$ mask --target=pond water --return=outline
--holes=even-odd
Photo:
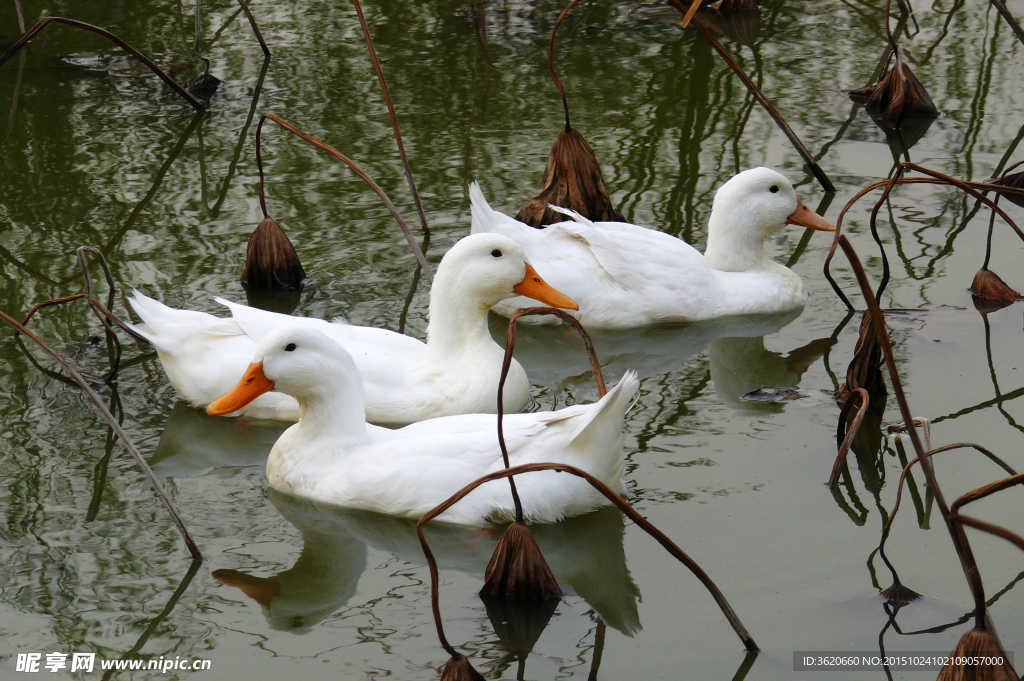
[[[430,534],[441,565],[441,600],[449,638],[488,679],[885,678],[885,671],[793,673],[793,651],[949,651],[969,625],[972,602],[946,529],[917,472],[888,549],[906,584],[926,597],[900,610],[892,627],[878,594],[891,580],[874,552],[909,445],[882,435],[900,416],[893,399],[867,421],[834,494],[825,485],[834,457],[837,408],[829,397],[853,354],[858,329],[821,274],[830,238],[793,228],[774,237],[769,250],[801,274],[811,298],[800,314],[594,335],[609,381],[632,366],[642,374],[641,398],[626,421],[629,500],[712,575],[763,651],[748,657],[702,585],[643,532],[611,509],[535,532],[566,593],[527,656],[507,651],[496,633],[508,616],[488,612],[476,594],[497,535],[443,527]],[[142,355],[101,391],[161,478],[207,559],[192,574],[186,548],[129,455],[112,441],[82,392],[35,368],[19,342],[6,332],[0,341],[0,678],[32,678],[14,671],[18,652],[96,652],[100,658],[210,659],[210,671],[157,674],[163,678],[435,678],[447,657],[434,636],[427,570],[411,523],[317,507],[267,491],[262,464],[282,426],[209,418],[179,403],[149,349],[128,341],[127,356]],[[52,25],[0,71],[0,307],[18,318],[38,301],[83,290],[73,252],[80,244],[101,247],[120,287],[116,311],[133,286],[174,306],[219,312],[214,295],[245,301],[238,279],[248,236],[260,217],[251,112],[276,113],[357,160],[416,224],[386,110],[352,7],[343,2],[255,2],[252,7],[275,57],[267,64],[236,5],[220,0],[204,6],[204,45],[222,85],[205,114],[197,114],[156,78],[90,72],[79,65],[112,47],[96,35]],[[729,30],[723,42],[781,110],[836,184],[836,195],[823,194],[786,138],[699,34],[680,27],[678,11],[646,4],[584,1],[563,24],[557,60],[576,126],[594,147],[613,201],[630,221],[654,226],[703,247],[713,191],[739,170],[765,164],[786,172],[807,202],[831,219],[858,189],[888,174],[899,156],[966,179],[984,180],[1021,158],[1024,48],[990,4],[916,1],[898,36],[942,114],[905,154],[842,91],[867,84],[884,51],[884,7],[866,0],[768,1]],[[513,215],[538,189],[544,164],[562,123],[561,103],[545,69],[548,34],[562,5],[545,0],[476,2],[379,0],[364,7],[395,102],[433,236],[426,254],[433,263],[469,229],[468,184],[479,179],[492,205]],[[981,316],[966,290],[984,257],[988,212],[949,187],[898,188],[879,222],[894,273],[881,303],[908,311],[890,317],[898,363],[914,413],[932,419],[932,443],[978,442],[1022,468],[1021,305]],[[279,129],[266,130],[267,207],[292,238],[311,280],[294,313],[385,327],[424,337],[429,290],[391,216],[357,176]],[[162,63],[187,63],[178,80],[193,76],[192,8],[179,2],[24,1],[28,23],[45,13],[101,24]],[[589,401],[596,395],[581,344],[562,328],[521,329],[517,354],[533,380],[533,410]],[[970,531],[995,621],[1006,650],[1024,652],[1024,559],[1008,542]],[[57,349],[99,372],[108,361],[97,321],[79,303],[43,311],[33,324]],[[1000,476],[1000,470],[971,453],[950,453],[936,467],[948,500]],[[1018,289],[1024,285],[1021,242],[997,222],[992,267]],[[876,281],[882,266],[867,228],[872,200],[852,209],[845,228]],[[979,503],[975,515],[1020,530],[1020,492],[1008,491]],[[761,386],[798,388],[807,397],[782,404],[740,399]],[[0,49],[19,34],[12,3],[0,3]],[[851,299],[863,305],[842,255],[832,270]],[[892,672],[892,678],[934,678],[935,672]],[[1011,14],[1024,19],[1024,1],[1010,1]],[[491,330],[502,339],[505,323],[495,316]],[[235,570],[224,584],[212,571]]]

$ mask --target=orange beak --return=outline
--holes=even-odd
[[[837,226],[823,218],[809,208],[803,201],[798,198],[798,207],[786,220],[787,223],[801,226],[811,229],[821,231],[835,231]]]
[[[250,364],[240,382],[230,391],[208,405],[206,409],[207,413],[214,416],[232,413],[244,407],[261,395],[272,390],[275,384],[263,374],[263,361],[256,363]]]
[[[270,608],[271,599],[279,594],[280,588],[278,584],[268,579],[252,576],[236,570],[228,569],[213,570],[212,576],[225,585],[238,588],[246,595],[265,608]]]
[[[519,295],[528,297],[553,307],[575,310],[579,309],[578,304],[570,298],[552,287],[544,281],[531,265],[526,264],[526,273],[522,281],[514,287],[513,291]]]

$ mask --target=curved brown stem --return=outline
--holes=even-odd
[[[994,192],[1000,195],[1005,194],[1024,195],[1024,189],[1012,187],[1004,187],[986,182],[978,182],[957,180],[928,169],[930,177],[918,178],[897,177],[894,184],[952,184],[970,194],[997,212],[1024,240],[1024,235],[1009,218],[995,203],[983,196],[983,192]],[[846,204],[840,212],[835,222],[836,226],[832,243],[823,266],[824,275],[836,294],[852,312],[855,308],[849,299],[843,292],[831,274],[830,265],[842,235],[842,226],[846,213],[864,196],[874,190],[892,183],[892,179],[877,181],[858,191]],[[924,172],[928,170],[914,164],[907,162],[900,165],[896,172],[901,173],[903,167]]]
[[[1014,470],[1000,458],[985,448],[972,443],[957,443],[939,447],[926,452],[923,456],[912,459],[903,469],[898,483],[895,503],[884,526],[878,549],[883,560],[895,576],[895,573],[884,552],[884,545],[890,533],[892,524],[899,509],[905,480],[912,466],[917,463],[938,453],[964,448],[972,448],[983,454],[1013,476],[1017,475]],[[955,513],[958,506],[974,500],[960,501],[974,492],[978,492],[987,489],[983,487],[968,493],[956,501],[950,509],[950,513]],[[997,490],[993,490],[981,496],[985,496]]]
[[[585,329],[576,318],[561,309],[550,307],[531,307],[517,309],[510,318],[502,367],[499,381],[497,399],[497,429],[498,439],[505,467],[509,468],[510,462],[503,434],[503,390],[510,367],[517,334],[517,321],[521,316],[540,315],[549,315],[556,316],[572,325],[580,335],[584,343],[599,396],[603,397],[607,392],[603,376],[593,344]],[[513,477],[508,478],[516,514],[516,522],[524,522],[521,501]]]
[[[952,514],[949,519],[956,524],[967,525],[1005,539],[1024,551],[1024,538],[1002,527],[971,517],[958,514]]]
[[[202,554],[186,528],[173,504],[144,458],[113,415],[108,410],[98,395],[69,361],[54,350],[38,336],[1,310],[0,319],[34,342],[61,365],[68,374],[85,393],[102,417],[121,440],[143,472],[157,496],[167,509],[175,526],[182,537],[190,553],[195,560],[203,560]]]
[[[511,348],[514,344],[516,336],[516,328],[515,321],[524,316],[539,315],[548,315],[557,317],[574,327],[579,334],[584,344],[599,397],[603,397],[607,392],[606,385],[593,342],[584,327],[575,317],[561,309],[543,306],[520,308],[516,310],[510,318],[506,351],[507,356],[510,356]]]
[[[110,380],[116,375],[119,367],[122,352],[120,342],[106,315],[97,310],[98,308],[109,309],[113,307],[116,291],[116,287],[108,265],[102,253],[98,248],[91,246],[82,246],[75,250],[81,268],[86,286],[86,292],[91,308],[105,330],[108,343],[108,349],[113,345],[114,354],[111,360],[111,370],[106,380]],[[93,295],[92,281],[85,253],[91,253],[97,257],[103,271],[108,287],[108,302],[105,308],[96,299]]]
[[[955,186],[980,201],[984,203],[1000,216],[1017,234],[1024,242],[1024,233],[1008,215],[983,193],[983,191],[993,191],[992,187],[987,184],[982,192],[975,188],[976,183],[966,182],[942,173],[911,162],[905,162],[900,165],[939,180],[944,183]]]
[[[899,166],[886,186],[872,210],[869,223],[872,236],[880,251],[883,268],[883,272],[878,286],[875,292],[875,297],[879,298],[884,291],[888,282],[890,275],[890,270],[887,255],[877,230],[877,217],[881,207],[885,203],[893,189],[902,175],[904,170],[902,166]],[[890,225],[895,231],[895,223]]]
[[[569,473],[585,480],[659,543],[674,557],[685,565],[709,591],[748,651],[758,651],[759,649],[721,592],[706,573],[666,535],[646,519],[612,489],[583,470],[565,464],[549,463],[535,463],[522,465],[485,475],[470,483],[423,516],[417,523],[417,532],[429,564],[431,576],[432,604],[439,637],[444,648],[451,654],[455,653],[444,637],[439,607],[439,581],[437,568],[424,533],[424,525],[451,507],[481,485],[491,481],[520,474],[542,471],[555,471]]]
[[[992,246],[992,240],[996,214],[994,210],[990,212],[990,219],[986,243],[986,253],[982,269],[988,269],[990,261]],[[1021,165],[1024,161],[1019,161],[1008,168],[1003,172],[999,179],[1004,181],[1009,173],[1016,168]],[[1001,197],[1001,193],[996,195],[995,202],[996,206]]]
[[[841,442],[838,448],[837,456],[827,484],[830,490],[834,487],[837,481],[844,461],[849,451],[853,439],[858,431],[870,402],[870,398],[866,390],[857,387],[847,398],[840,412],[838,425],[837,440]],[[844,436],[842,431],[847,422],[856,396],[860,398],[860,405],[852,423]]]
[[[264,114],[258,124],[256,134],[256,154],[259,177],[259,196],[261,209],[265,218],[268,217],[264,194],[264,176],[261,151],[261,133],[264,122],[270,120],[315,147],[327,153],[346,164],[354,172],[375,192],[396,219],[415,257],[428,280],[432,282],[434,274],[422,251],[412,235],[409,227],[389,198],[376,182],[356,163],[340,152],[316,138],[308,134],[273,114]]]
[[[890,10],[891,0],[886,0],[885,11],[885,28],[887,37],[891,48],[897,55],[897,63],[896,68],[900,68],[898,52],[898,47],[894,39],[890,26]]]
[[[37,311],[46,307],[62,304],[86,297],[89,294],[83,293],[70,295],[41,302],[34,305],[22,320],[21,323],[23,326],[27,324]],[[19,334],[16,330],[15,335]]]
[[[59,17],[44,17],[0,57],[0,67],[4,64],[11,56],[50,23],[58,23],[80,28],[102,35],[113,42],[139,60],[158,76],[191,105],[198,110],[206,110],[207,106],[194,97],[190,93],[147,57],[129,45],[119,37],[102,28],[81,21]]]
[[[245,14],[249,22],[254,34],[258,41],[264,54],[268,58],[272,56],[253,15],[248,6],[245,0],[237,0],[242,10]]]
[[[90,246],[82,246],[77,249],[76,253],[86,286],[86,292],[44,301],[33,306],[20,323],[25,326],[37,312],[44,308],[85,298],[104,329],[112,352],[110,373],[101,380],[106,382],[112,379],[118,372],[122,352],[121,345],[113,326],[119,327],[134,338],[149,343],[144,337],[126,324],[110,311],[115,301],[116,287],[107,262],[100,249]],[[92,253],[98,260],[103,271],[108,288],[108,299],[105,307],[93,294],[93,285],[85,253]]]
[[[966,493],[957,498],[950,507],[950,513],[957,514],[960,507],[986,497],[992,494],[1007,488],[1024,483],[1024,474],[1013,474],[1009,477],[1006,477]]]
[[[411,190],[420,220],[423,233],[429,236],[429,230],[426,218],[407,157],[393,102],[379,61],[372,40],[359,0],[352,0],[355,7],[369,52],[380,83],[388,110],[407,181]],[[432,281],[432,276],[427,277]]]
[[[905,423],[908,424],[908,434],[918,456],[921,460],[926,479],[944,519],[961,563],[965,577],[977,607],[979,622],[985,619],[984,588],[973,552],[961,526],[950,521],[950,513],[930,461],[926,457],[926,450],[917,431],[896,367],[892,348],[881,311],[871,289],[860,261],[848,240],[844,235],[838,240],[845,253],[855,274],[873,320],[875,330],[879,337],[888,370],[893,391]]]
[[[571,129],[568,104],[564,87],[554,68],[554,56],[556,40],[556,34],[568,11],[577,4],[581,0],[571,0],[567,6],[562,10],[553,27],[549,43],[548,52],[548,68],[551,76],[560,92],[564,110],[565,118],[565,131],[569,132]]]

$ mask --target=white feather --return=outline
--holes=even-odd
[[[417,519],[475,478],[504,468],[493,415],[471,414],[431,419],[394,430],[366,426],[362,414],[358,370],[346,351],[318,331],[297,327],[278,330],[264,339],[254,357],[276,389],[298,396],[303,410],[299,423],[286,430],[275,445],[267,462],[268,481],[277,489],[323,502]],[[505,415],[502,427],[511,465],[552,462],[578,466],[622,494],[623,490],[622,424],[640,384],[631,370],[600,401],[556,411]],[[567,516],[585,514],[608,501],[583,480],[567,474],[545,471],[516,476],[525,516],[532,522],[555,522]],[[513,519],[514,513],[508,482],[500,479],[482,486],[438,518],[445,521],[473,525]]]
[[[489,306],[514,294],[512,289],[525,277],[525,261],[517,244],[501,235],[478,235],[461,240],[441,261],[431,291],[428,343],[388,330],[279,314],[216,299],[231,311],[231,318],[222,318],[196,311],[172,309],[136,291],[130,302],[144,323],[138,330],[152,342],[170,380],[181,398],[194,406],[203,407],[228,390],[241,378],[259,342],[268,334],[286,324],[320,331],[348,350],[354,358],[365,380],[367,418],[375,423],[402,424],[439,416],[467,413],[494,413],[503,352],[491,337],[487,320]],[[300,414],[297,402],[284,394],[268,394],[259,398],[240,413],[253,418],[296,420]],[[520,410],[529,398],[529,381],[520,364],[514,360],[505,385],[504,402],[508,411]],[[491,255],[500,250],[502,257]]]
[[[472,232],[503,234],[519,243],[531,264],[540,271],[551,285],[573,298],[581,308],[574,315],[589,328],[618,328],[665,322],[695,321],[733,315],[775,313],[796,309],[807,299],[799,276],[764,255],[765,239],[782,227],[799,202],[787,178],[765,167],[742,172],[718,189],[709,225],[708,249],[703,255],[686,243],[670,235],[638,225],[615,222],[593,222],[574,211],[549,205],[550,209],[573,219],[537,230],[491,208],[476,181],[470,185]],[[522,298],[514,298],[500,302],[493,310],[505,316],[528,303]],[[523,318],[529,323],[550,322],[548,317]]]

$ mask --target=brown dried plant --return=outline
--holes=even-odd
[[[488,566],[481,595],[489,606],[503,599],[529,599],[535,602],[548,603],[561,596],[561,592],[525,521],[513,476],[540,471],[559,471],[583,478],[692,571],[711,593],[728,621],[748,651],[755,652],[759,649],[721,592],[704,571],[674,543],[613,490],[583,470],[565,464],[537,463],[510,467],[502,426],[502,396],[504,384],[511,362],[516,333],[516,318],[527,315],[548,314],[557,316],[575,327],[583,339],[599,394],[603,396],[607,392],[597,357],[589,337],[576,319],[562,310],[544,307],[518,309],[510,319],[504,362],[498,388],[498,411],[497,418],[498,438],[506,468],[481,477],[467,485],[423,516],[417,523],[417,532],[431,573],[431,600],[434,619],[440,643],[451,657],[442,671],[442,681],[482,678],[465,657],[454,649],[445,637],[439,603],[439,575],[436,561],[427,541],[424,528],[427,523],[457,503],[480,485],[503,478],[508,479],[516,512],[516,521],[506,530]],[[533,638],[539,635],[539,631],[530,631]],[[551,612],[546,610],[545,624]]]
[[[260,179],[259,186],[260,204],[264,217],[250,239],[242,279],[246,285],[295,290],[300,290],[305,273],[288,238],[267,212],[264,191],[265,181],[262,161],[261,134],[264,122],[269,120],[300,138],[307,143],[329,154],[346,165],[371,187],[395,218],[426,277],[433,281],[433,271],[412,235],[411,230],[394,205],[377,183],[365,173],[359,165],[337,150],[273,114],[265,114],[260,119],[256,133],[256,156]]]
[[[939,681],[967,680],[1018,681],[1017,675],[1008,664],[979,667],[966,663],[975,656],[1007,657],[988,616],[983,583],[973,551],[964,530],[964,526],[974,527],[1006,539],[1024,550],[1024,538],[1004,528],[963,515],[958,511],[963,505],[1023,482],[1024,478],[983,447],[970,443],[960,443],[932,449],[925,449],[908,405],[898,373],[881,310],[857,255],[845,236],[839,236],[839,243],[849,260],[869,309],[885,358],[893,390],[917,457],[905,467],[897,497],[897,505],[905,474],[914,463],[920,463],[932,494],[946,524],[975,602],[975,626],[963,636],[951,655],[953,659],[939,672]],[[968,493],[957,499],[951,507],[947,505],[930,459],[935,453],[969,447],[981,452],[1010,472],[1010,476]],[[884,546],[878,550],[894,575],[894,584],[889,591],[899,586],[901,594],[889,597],[906,598],[916,594],[902,585],[884,554]],[[893,510],[883,531],[883,545],[897,509]]]
[[[10,57],[51,23],[62,24],[94,32],[110,40],[139,60],[192,106],[199,111],[206,110],[207,106],[196,98],[149,58],[131,46],[119,37],[100,27],[76,20],[60,17],[49,16],[41,19],[0,57],[0,67],[4,64]]]
[[[599,163],[592,149],[583,136],[571,126],[565,89],[554,68],[554,54],[557,31],[567,13],[580,0],[572,0],[559,15],[552,30],[548,52],[548,66],[550,74],[561,94],[565,117],[565,128],[560,133],[550,153],[543,176],[541,192],[528,201],[515,218],[536,228],[564,221],[564,215],[550,209],[548,204],[573,210],[593,221],[625,221],[624,217],[613,206],[605,186]]]

